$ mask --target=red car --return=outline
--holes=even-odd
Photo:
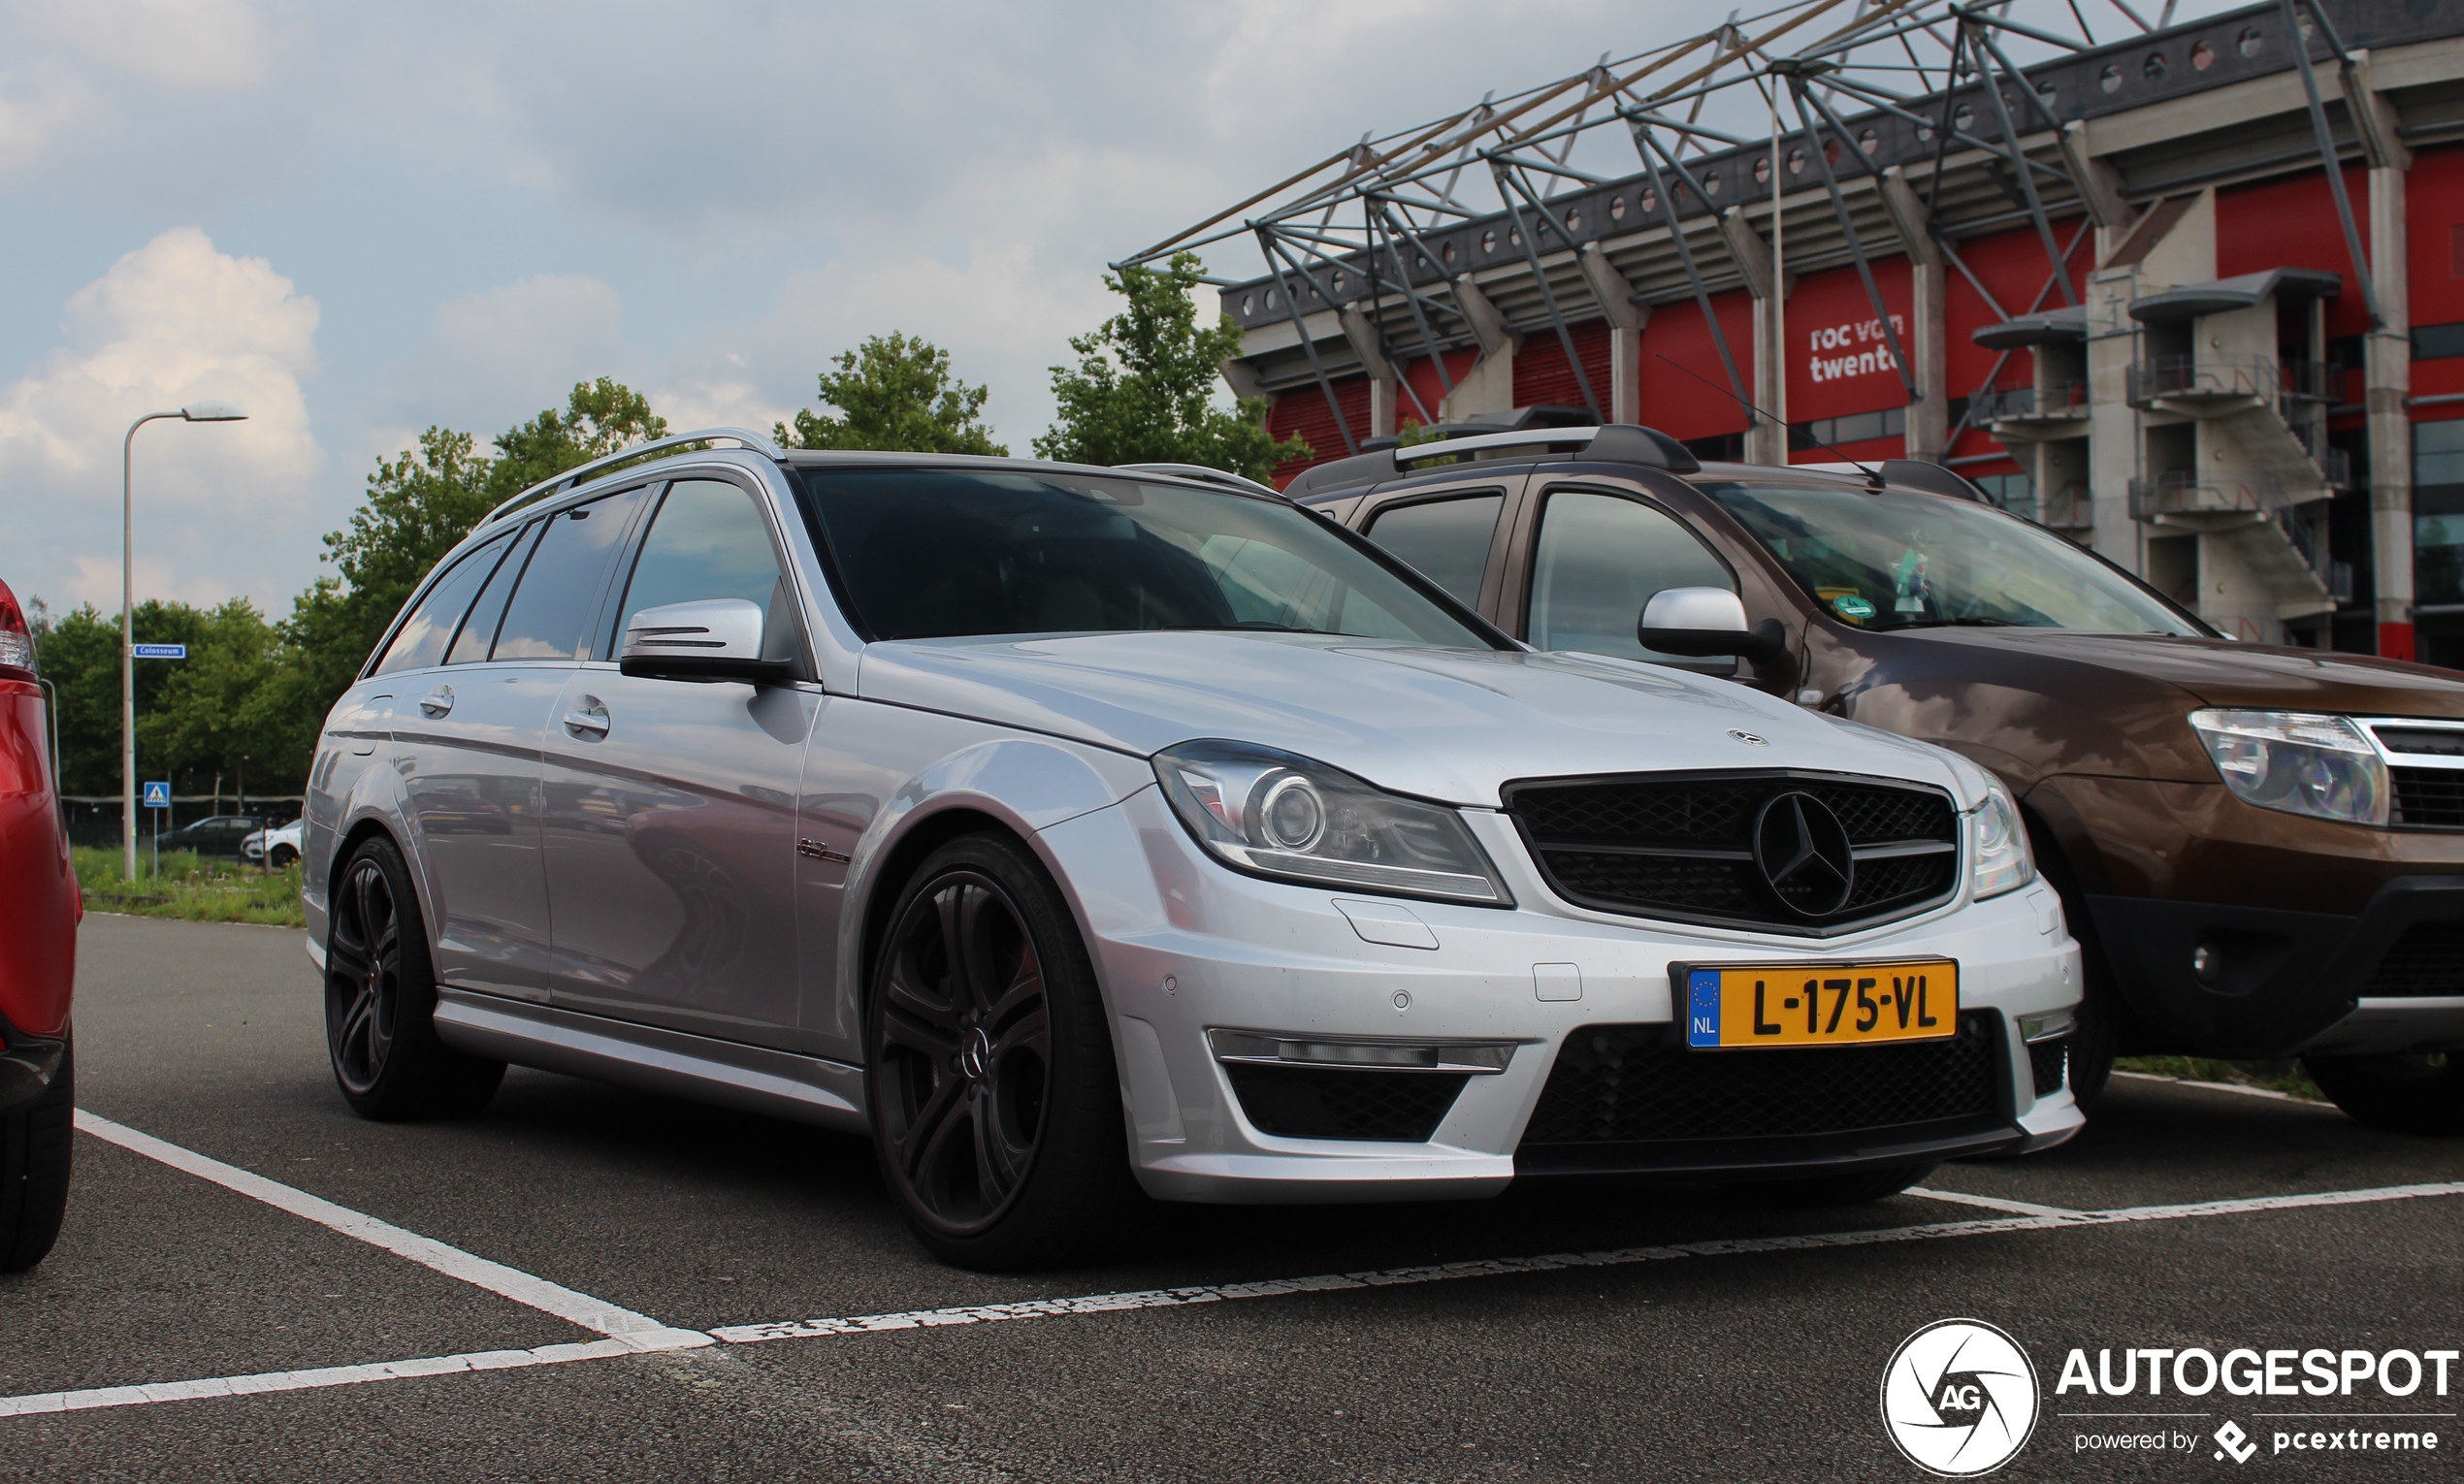
[[[36,679],[34,639],[14,593],[0,581],[0,903],[7,903],[8,927],[0,933],[0,1271],[19,1271],[37,1264],[51,1248],[61,1226],[69,1185],[74,1090],[70,1009],[81,898],[61,823],[52,774],[45,698]]]

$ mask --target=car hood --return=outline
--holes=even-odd
[[[2005,650],[2104,668],[2178,687],[2209,705],[2375,714],[2464,718],[2464,675],[2417,664],[2373,657],[2244,643],[2221,639],[2014,628],[1922,629],[1923,637]]]
[[[1712,768],[1795,767],[1902,778],[1949,788],[1965,808],[1977,799],[1982,775],[1933,747],[1819,717],[1735,683],[1645,664],[1587,655],[1438,649],[1331,636],[1206,632],[1132,633],[873,643],[863,653],[858,690],[867,699],[962,715],[1148,756],[1179,742],[1207,737],[1252,742],[1308,756],[1401,793],[1495,808],[1503,784],[1523,778]]]

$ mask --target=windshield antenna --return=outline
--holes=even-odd
[[[1782,428],[1784,440],[1790,431],[1785,424],[1733,390],[1722,388],[1698,372],[1663,353],[1659,353],[1659,358],[1704,384],[1739,402],[1757,416]],[[1852,458],[1827,441],[1814,437],[1808,432],[1807,436],[1815,445],[1833,454],[1863,472],[1870,488],[1878,491],[1885,487],[1885,478],[1877,468]]]

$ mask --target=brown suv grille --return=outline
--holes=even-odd
[[[1916,913],[1948,899],[1959,883],[1958,817],[1948,796],[1933,789],[1773,769],[1755,773],[1686,774],[1518,782],[1504,790],[1506,803],[1550,886],[1570,902],[1621,914],[1823,936]],[[1836,817],[1856,860],[1846,898],[1827,913],[1807,914],[1774,887],[1755,856],[1755,824],[1767,803],[1791,791],[1810,796]]]
[[[2432,997],[2464,996],[2464,923],[2432,921],[2418,922],[2408,928],[2388,951],[2361,994],[2370,997]]]
[[[2401,826],[2446,828],[2464,828],[2464,769],[2390,767],[2394,795],[2390,823]]]

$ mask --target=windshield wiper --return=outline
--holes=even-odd
[[[2036,627],[2017,623],[2009,620],[1988,617],[1970,617],[1966,618],[1947,618],[1915,620],[1891,626],[1892,629],[1944,627]]]
[[[1302,627],[1289,626],[1266,621],[1238,621],[1226,624],[1190,624],[1159,626],[1155,631],[1224,631],[1245,630],[1325,635],[1331,631]]]

